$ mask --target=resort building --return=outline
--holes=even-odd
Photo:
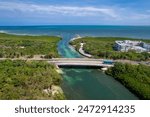
[[[144,43],[143,41],[142,46],[143,48],[147,49],[148,52],[150,52],[150,44]]]
[[[142,52],[150,52],[150,44],[145,43],[141,41],[134,41],[128,40],[124,40],[122,41],[115,41],[114,49],[117,51],[128,52],[130,50],[134,50],[139,53]]]

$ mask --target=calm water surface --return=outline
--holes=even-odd
[[[69,40],[73,38],[77,33],[81,36],[103,36],[126,37],[130,37],[142,39],[150,39],[150,27],[146,26],[140,26],[142,27],[136,26],[27,26],[25,27],[0,27],[0,32],[4,32],[16,34],[22,34],[43,35],[53,35],[60,36],[63,38],[58,45],[58,49],[59,53],[62,57],[72,58],[76,58],[83,57],[80,55],[68,45]],[[139,99],[122,85],[112,77],[108,76],[101,71],[96,69],[92,69],[80,68],[63,68],[64,73],[63,76],[63,80],[62,87],[68,99],[99,99],[109,99],[107,100],[114,99]]]

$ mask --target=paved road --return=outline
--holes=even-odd
[[[53,63],[59,66],[88,66],[103,67],[113,67],[113,65],[111,64],[105,64],[103,63],[103,59],[95,59],[81,58],[60,58],[56,59],[52,59],[48,61],[51,63]]]

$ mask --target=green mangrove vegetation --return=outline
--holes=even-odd
[[[136,95],[142,99],[150,99],[150,66],[140,65],[134,65],[128,64],[116,63],[114,66],[114,67],[108,69],[108,71],[106,71],[106,75],[107,74],[113,77],[119,81],[131,91],[136,94]]]
[[[38,61],[33,61],[13,60],[15,61],[7,60],[1,60],[0,63],[0,99],[10,99],[8,100],[15,99],[65,99],[63,92],[60,87],[61,81],[62,80],[60,75],[56,72],[56,70],[55,66],[46,62]],[[46,58],[59,57],[59,55],[57,49],[57,44],[60,40],[61,38],[60,37],[50,36],[38,36],[18,35],[14,35],[10,34],[0,33],[0,58],[7,58],[7,59],[24,57],[25,58],[32,58],[36,55],[38,55],[38,57],[44,57]]]
[[[54,89],[51,87],[55,86],[59,87],[62,79],[61,80],[61,76],[57,73],[55,69],[56,69],[54,65],[48,64],[47,62],[31,61],[16,61],[7,60],[3,61],[0,61],[0,99],[9,99],[7,100],[16,99],[65,99],[65,97],[62,91]]]
[[[50,58],[55,57],[59,57],[59,55],[57,51],[57,46],[58,40],[59,42],[61,38],[60,37],[50,36],[36,36],[20,35],[16,35],[0,33],[0,58],[18,58],[24,56],[29,56],[27,57],[31,58],[35,55],[45,55],[46,57],[48,56]]]
[[[115,41],[118,40],[139,40],[139,39],[126,38],[112,37],[82,37],[84,38],[77,39],[70,42],[70,44],[74,46],[77,51],[78,51],[80,47],[80,42],[85,43],[83,47],[84,51],[89,54],[93,55],[93,57],[98,58],[115,59],[124,59],[140,61],[143,60],[143,61],[148,60],[150,60],[150,54],[146,52],[140,53],[136,53],[135,51],[123,52],[116,51],[113,49]],[[150,40],[140,40],[145,42],[150,42]]]

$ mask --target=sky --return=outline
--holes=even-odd
[[[0,0],[0,26],[19,25],[150,25],[150,0]]]

